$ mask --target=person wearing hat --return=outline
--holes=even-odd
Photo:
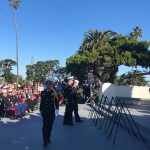
[[[53,83],[54,83],[52,79],[49,79],[45,80],[45,87],[44,91],[41,92],[41,96],[40,111],[41,114],[43,119],[43,126],[42,130],[43,138],[43,146],[46,148],[49,142],[50,143],[51,141],[51,134],[53,123],[55,119],[55,115],[58,115],[59,105],[58,97],[57,96],[55,91],[53,87]]]
[[[72,75],[71,77],[68,77],[67,80],[67,84],[64,90],[64,97],[66,105],[65,113],[64,118],[63,124],[66,125],[73,126],[72,114],[73,110],[73,98],[72,87],[74,79]]]
[[[74,80],[73,85],[73,90],[72,88],[73,96],[73,110],[75,117],[76,122],[82,122],[82,120],[80,118],[78,111],[78,95],[77,91],[79,87],[79,81],[78,80]]]

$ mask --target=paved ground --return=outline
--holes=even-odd
[[[145,127],[150,130],[150,108],[149,110],[141,109],[140,107],[138,108],[134,109],[136,108],[131,108],[129,109],[134,118],[136,122],[140,124],[140,125]]]
[[[134,119],[138,126],[138,127],[140,130],[142,134],[149,144],[149,148],[150,146],[150,109],[145,109],[144,107],[140,107],[140,106],[136,108],[129,108],[130,112],[132,115]]]
[[[60,111],[60,115],[56,118],[52,134],[52,142],[48,147],[47,149],[52,150],[87,150],[99,150],[97,149],[106,150],[145,150],[147,149],[144,144],[130,135],[126,132],[121,129],[119,129],[115,145],[113,147],[112,145],[112,141],[107,141],[105,136],[102,134],[103,133],[96,128],[95,128],[91,121],[87,118],[88,112],[84,109],[83,109],[79,111],[81,116],[84,121],[83,123],[75,123],[75,126],[71,127],[65,126],[64,127],[62,123],[63,121],[64,107],[61,107]],[[42,121],[38,111],[25,116],[22,120],[10,120],[6,118],[1,120],[0,123],[0,150],[41,150],[43,149],[42,142],[41,127],[42,129]]]

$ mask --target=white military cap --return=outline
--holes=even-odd
[[[79,80],[74,80],[75,83],[79,84]]]
[[[66,79],[68,80],[74,80],[74,78],[75,77],[71,76]]]

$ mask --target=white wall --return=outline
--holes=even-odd
[[[150,90],[149,92],[150,88],[150,87],[142,87],[134,86],[132,92],[132,97],[134,97],[132,98],[137,97],[145,99],[150,99]]]
[[[119,86],[115,85],[117,86],[114,85],[115,91],[115,96],[120,97],[132,97],[132,92],[133,86]]]
[[[102,94],[106,96],[108,96],[108,98],[111,98],[112,96],[117,97],[126,97],[133,98],[148,99],[150,100],[150,90],[149,92],[150,87],[140,86],[120,86],[114,85],[110,83],[104,83],[102,87]]]
[[[109,83],[104,83],[102,87],[102,94],[108,97],[108,99],[112,99],[110,98],[115,97],[115,86],[113,84]]]

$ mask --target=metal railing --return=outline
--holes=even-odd
[[[127,106],[124,101],[117,100],[113,97],[109,100],[107,96],[102,95],[102,96],[98,102],[96,103],[91,99],[89,114],[89,118],[91,119],[95,126],[97,126],[103,133],[107,138],[107,140],[111,140],[113,141],[112,144],[114,145],[116,141],[116,139],[118,132],[119,127],[123,128],[124,129],[129,133],[136,137],[136,138],[140,140],[146,144],[146,141],[138,127],[137,123],[134,121],[133,117],[130,112]]]

